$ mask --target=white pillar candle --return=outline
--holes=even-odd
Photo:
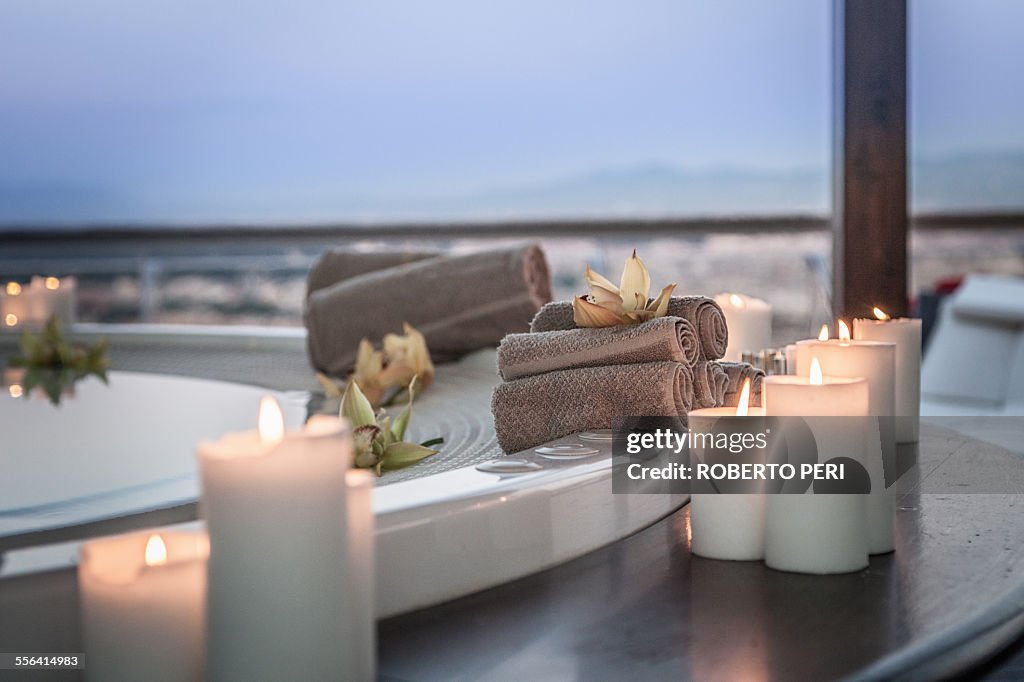
[[[29,308],[30,292],[19,283],[11,281],[5,284],[0,295],[0,330],[8,330],[19,329],[29,322]]]
[[[728,342],[725,355],[722,360],[736,362],[741,361],[743,351],[757,352],[771,346],[772,322],[772,306],[763,300],[740,294],[722,293],[713,298],[720,305],[725,315],[728,331]]]
[[[210,680],[288,679],[352,679],[353,617],[347,593],[351,578],[346,474],[352,457],[350,436],[344,422],[336,417],[316,416],[300,431],[285,431],[279,405],[270,397],[261,402],[259,430],[226,435],[217,442],[201,442],[198,451],[202,480],[201,508],[210,536],[207,675]]]
[[[351,639],[354,653],[353,680],[376,680],[376,595],[375,564],[375,520],[373,508],[373,494],[375,477],[370,471],[353,469],[347,473],[350,552],[352,564],[350,593],[353,633]]]
[[[765,494],[747,493],[736,494],[718,493],[695,493],[690,496],[690,515],[693,553],[702,557],[725,560],[759,560],[764,558]],[[720,417],[734,417],[735,408],[707,408],[696,411],[702,413],[721,411],[719,415],[689,413],[690,427],[694,432],[708,432],[710,423]],[[750,417],[765,416],[762,408],[750,408]]]
[[[856,494],[814,494],[809,490],[807,494],[768,494],[766,500],[765,561],[770,568],[801,573],[830,574],[856,571],[868,566],[867,519],[864,496]],[[779,375],[764,378],[762,400],[768,417],[864,417],[868,414],[869,390],[864,378],[806,377]],[[845,456],[862,463],[864,458],[865,440],[858,427],[859,419],[810,419],[808,423],[819,449],[819,462]]]
[[[43,277],[34,275],[29,286],[30,294],[29,317],[33,323],[41,325],[46,323],[50,317],[55,317],[66,328],[74,323],[76,311],[76,295],[77,283],[74,277],[59,278],[53,276]]]
[[[148,531],[90,541],[83,546],[78,572],[86,677],[90,680],[202,680],[204,667],[206,563],[209,547],[205,533]]]
[[[764,494],[750,493],[729,494],[721,493],[692,493],[690,500],[691,549],[694,554],[708,558],[726,560],[759,560],[764,558],[764,541],[765,505]],[[721,418],[741,420],[745,417],[764,417],[764,408],[749,408],[750,379],[745,384],[737,407],[704,408],[688,412],[688,428],[693,433],[712,433],[724,426]],[[704,449],[691,447],[692,462],[704,461]],[[755,458],[763,462],[765,453],[758,452]],[[750,420],[752,425],[761,420]],[[741,452],[736,457],[744,457]]]
[[[839,321],[839,339],[818,339],[798,342],[797,371],[798,376],[808,376],[812,357],[818,357],[824,374],[837,377],[863,377],[867,382],[869,390],[869,415],[878,418],[868,424],[870,430],[867,467],[871,480],[871,491],[867,503],[870,554],[881,554],[894,551],[894,533],[895,499],[885,489],[884,461],[887,452],[891,461],[895,461],[895,433],[893,429],[893,420],[895,401],[895,345],[891,343],[851,339],[848,327]]]
[[[853,339],[886,342],[895,344],[895,389],[896,441],[902,443],[911,443],[919,441],[920,401],[920,381],[922,342],[921,320],[908,318],[890,319],[881,309],[875,308],[877,319],[855,319],[853,323]]]

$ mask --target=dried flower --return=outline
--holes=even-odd
[[[591,293],[586,296],[579,296],[573,300],[573,314],[575,323],[581,327],[605,327],[636,324],[666,315],[670,296],[676,285],[672,283],[663,288],[656,299],[650,301],[649,294],[651,285],[649,273],[645,265],[634,250],[630,258],[626,261],[619,286],[615,285],[587,265],[584,276]]]
[[[390,404],[400,395],[414,378],[422,389],[427,388],[432,381],[435,371],[424,336],[407,322],[404,326],[404,335],[388,334],[383,337],[382,350],[376,350],[370,340],[364,338],[359,344],[355,368],[348,382],[357,382],[365,397],[375,407]],[[329,397],[339,397],[343,391],[332,379],[318,373],[317,377]]]

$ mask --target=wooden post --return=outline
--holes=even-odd
[[[845,317],[869,315],[876,304],[894,316],[907,314],[908,265],[907,260],[908,215],[907,202],[907,0],[834,0],[834,121],[833,216],[834,223],[833,306],[835,315]]]

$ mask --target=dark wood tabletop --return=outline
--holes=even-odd
[[[1017,552],[1012,561],[994,560],[1010,537],[999,531],[986,539],[973,522],[952,520],[949,502],[911,497],[899,514],[901,552],[873,558],[868,570],[840,576],[810,576],[771,571],[758,562],[725,562],[694,557],[689,550],[689,512],[687,507],[630,538],[543,573],[423,611],[382,621],[379,626],[380,676],[385,680],[809,680],[855,677],[886,679],[902,675],[924,679],[966,672],[970,679],[1024,679],[1024,641],[972,649],[972,638],[986,633],[962,631],[961,654],[948,661],[935,649],[914,650],[931,631],[929,619],[945,620],[955,631],[977,576],[956,568],[952,561],[925,566],[917,562],[933,561],[939,545],[959,545],[959,554],[979,556],[997,572],[1024,571]],[[994,510],[1005,502],[974,496],[980,509]],[[933,536],[932,521],[944,525],[941,518],[950,518],[949,532]],[[907,538],[923,527],[929,530],[908,543]],[[986,665],[991,655],[1007,650],[1003,656]],[[1022,537],[1013,534],[1019,552]]]
[[[802,575],[769,570],[762,563],[707,560],[690,554],[689,508],[684,508],[629,538],[548,571],[430,609],[381,621],[379,629],[380,674],[386,680],[704,680],[767,679],[790,680],[933,678],[959,674],[994,679],[1024,679],[1024,507],[1020,457],[998,446],[934,425],[923,427],[918,465],[905,475],[896,520],[897,552],[872,558],[866,571],[834,576]]]
[[[688,508],[684,508],[628,538],[549,570],[432,608],[379,622],[379,673],[383,680],[612,680],[743,679],[932,678],[963,674],[971,679],[1024,679],[1024,646],[1019,639],[1024,626],[1024,500],[1018,492],[932,493],[920,481],[932,476],[949,484],[984,491],[997,480],[1013,491],[1020,486],[1020,458],[1004,449],[946,429],[922,428],[921,462],[929,467],[898,501],[896,553],[872,558],[868,569],[847,575],[813,576],[772,571],[759,562],[723,562],[691,556]],[[18,652],[80,652],[77,587],[73,568],[0,580],[0,650]],[[35,679],[69,679],[65,673]]]

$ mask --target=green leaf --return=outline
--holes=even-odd
[[[380,439],[385,447],[399,440],[395,436],[393,430],[391,417],[386,415],[382,410],[378,418],[378,425],[380,429]]]
[[[415,396],[415,388],[418,378],[414,376],[407,389],[409,397],[408,403],[402,412],[395,421],[392,428],[392,432],[396,441],[400,441],[404,440],[406,430],[411,419],[412,407]]]
[[[381,460],[381,465],[384,470],[393,470],[402,468],[416,463],[427,457],[437,454],[438,451],[412,443],[402,442],[395,443],[387,447]]]
[[[355,381],[349,381],[342,399],[340,411],[342,417],[348,420],[353,428],[357,428],[361,426],[376,425],[376,418],[372,406]]]
[[[444,437],[438,437],[436,438],[430,439],[421,443],[422,446],[427,447],[431,447],[435,445],[439,445],[444,443]]]

